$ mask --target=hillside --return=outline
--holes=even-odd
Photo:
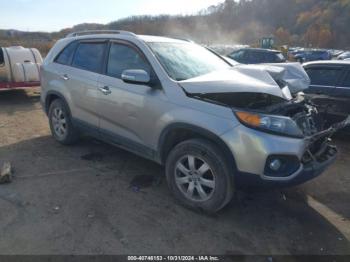
[[[0,45],[12,45],[19,44],[27,46],[37,46],[42,52],[46,53],[54,41],[70,32],[91,29],[115,29],[128,30],[140,34],[165,35],[191,39],[205,44],[222,43],[231,43],[254,44],[263,36],[274,35],[280,44],[328,48],[350,49],[350,31],[348,27],[350,23],[350,0],[246,0],[242,0],[238,3],[232,0],[228,0],[216,6],[212,6],[205,10],[200,11],[197,15],[189,16],[141,16],[125,18],[105,25],[99,24],[83,24],[54,33],[28,33],[12,30],[0,31]]]

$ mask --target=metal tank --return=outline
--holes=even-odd
[[[26,48],[19,46],[15,46],[11,47],[0,47],[0,89],[5,89],[36,86],[40,85],[40,67],[43,61],[42,57],[40,53],[37,49],[33,48]]]

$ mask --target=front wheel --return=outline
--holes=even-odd
[[[66,145],[70,145],[75,143],[78,139],[78,132],[74,126],[73,126],[69,111],[67,107],[64,102],[60,99],[55,99],[51,104],[49,110],[49,114],[48,114],[51,132],[53,136],[56,140],[62,144]]]
[[[234,189],[232,175],[226,160],[216,145],[209,141],[202,139],[192,139],[179,144],[170,153],[166,162],[166,174],[169,187],[177,199],[184,205],[194,209],[199,209],[211,213],[217,212],[225,206],[232,198]]]

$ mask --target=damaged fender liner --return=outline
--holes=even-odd
[[[322,162],[327,160],[327,156],[332,156],[337,154],[337,147],[330,145],[330,141],[331,141],[330,137],[335,133],[340,130],[350,125],[350,116],[342,122],[335,124],[323,131],[317,133],[311,136],[304,138],[307,144],[307,148],[302,160],[303,163],[306,164],[314,162]]]
[[[319,139],[326,136],[330,137],[331,136],[338,131],[348,126],[350,126],[350,116],[348,116],[345,120],[339,123],[337,123],[333,125],[329,128],[325,130],[315,134],[304,139],[309,143],[307,144],[311,144],[315,142]]]

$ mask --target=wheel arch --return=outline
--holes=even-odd
[[[67,109],[70,116],[71,116],[71,113],[70,108],[67,102],[67,101],[63,95],[58,92],[54,91],[49,91],[46,96],[45,101],[45,111],[47,115],[48,115],[50,107],[51,104],[54,100],[59,99],[64,103]]]
[[[165,164],[167,156],[174,147],[180,143],[187,140],[195,138],[200,138],[208,140],[214,143],[221,151],[224,155],[226,161],[233,172],[237,171],[235,159],[231,151],[224,141],[218,136],[212,132],[204,128],[185,123],[173,123],[166,127],[162,132],[159,139],[158,146],[159,161],[161,164]]]

